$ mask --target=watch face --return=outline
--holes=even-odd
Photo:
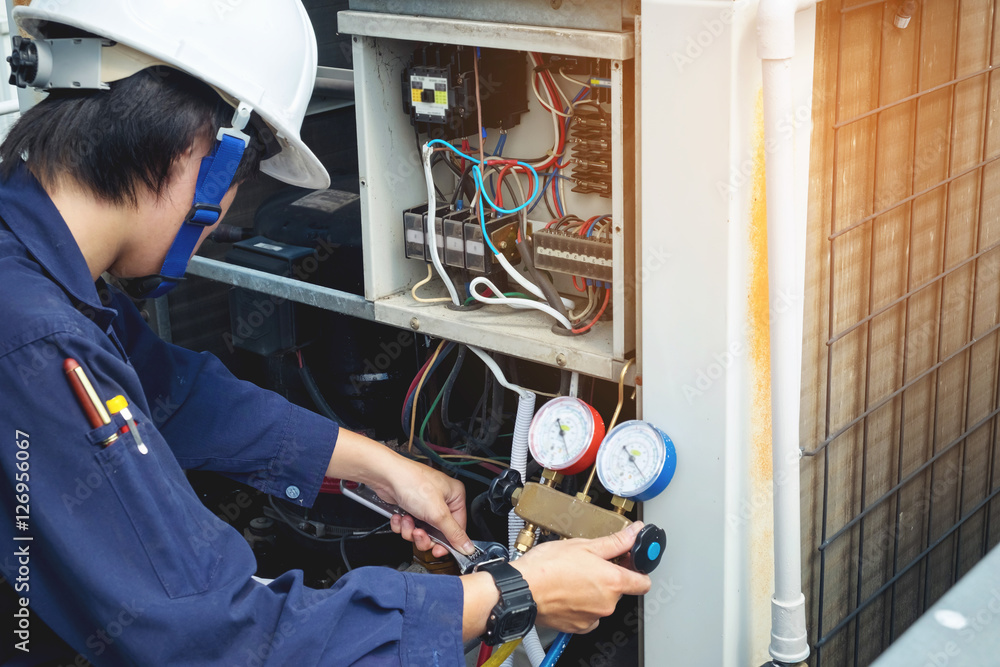
[[[507,641],[522,637],[528,632],[533,624],[536,612],[534,605],[521,608],[507,610],[498,620],[497,634],[503,641]]]

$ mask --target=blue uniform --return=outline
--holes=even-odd
[[[73,665],[73,651],[98,665],[449,665],[464,664],[461,639],[462,587],[456,577],[399,573],[387,568],[361,568],[342,578],[332,590],[314,590],[303,585],[301,571],[288,572],[266,587],[252,579],[257,564],[243,536],[204,507],[186,480],[184,469],[216,470],[264,492],[309,506],[314,502],[337,438],[337,425],[270,392],[234,378],[216,358],[167,344],[153,334],[129,300],[100,281],[95,285],[69,229],[42,187],[22,164],[0,188],[0,393],[3,405],[0,434],[0,570],[5,578],[0,639],[0,656],[11,655],[22,664],[37,664],[46,656]],[[125,423],[118,414],[108,426],[92,430],[63,372],[63,359],[74,358],[87,370],[101,399],[125,395],[149,453],[143,455],[127,433],[106,448],[100,442]],[[47,625],[73,649],[68,656],[43,638]]]

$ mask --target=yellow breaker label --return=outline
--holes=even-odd
[[[435,116],[444,119],[448,106],[448,97],[447,78],[411,75],[410,80],[411,102],[415,111],[418,116]]]

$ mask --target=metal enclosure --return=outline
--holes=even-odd
[[[354,35],[354,63],[364,230],[365,297],[374,303],[376,320],[523,358],[607,379],[616,379],[626,357],[635,348],[634,284],[634,163],[628,159],[634,139],[632,110],[634,34],[566,29],[555,31],[542,27],[347,11],[339,14],[339,31]],[[406,57],[421,41],[600,58],[611,60],[612,158],[612,197],[610,202],[593,195],[566,194],[573,207],[596,216],[609,202],[613,220],[614,302],[616,306],[612,323],[601,323],[588,335],[569,339],[551,332],[549,319],[538,313],[489,308],[473,312],[456,312],[443,307],[414,302],[408,289],[425,276],[425,264],[404,259],[401,211],[427,200],[412,127],[400,107],[399,84]],[[524,155],[551,140],[551,123],[533,99],[521,124],[510,135],[511,151]]]

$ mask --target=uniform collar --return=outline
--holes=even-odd
[[[47,193],[22,161],[6,181],[0,180],[0,217],[28,250],[34,258],[66,292],[78,302],[103,315],[100,319],[115,316],[115,311],[103,305],[85,259],[65,221]]]

